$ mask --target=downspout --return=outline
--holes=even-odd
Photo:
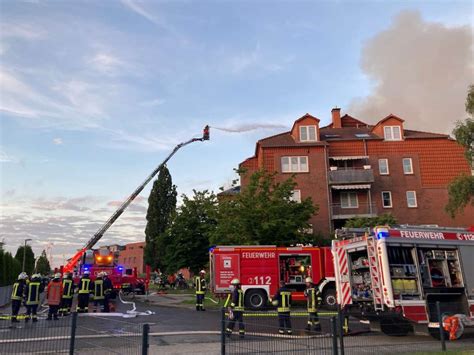
[[[330,230],[330,234],[334,233],[333,232],[332,219],[332,212],[331,207],[332,201],[332,197],[330,193],[329,183],[328,168],[328,161],[329,157],[328,156],[327,145],[324,146],[325,158],[325,163],[326,181],[327,193],[328,199],[327,197],[328,205],[328,219]]]

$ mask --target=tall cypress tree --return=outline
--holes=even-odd
[[[25,251],[25,269],[24,271],[29,275],[33,274],[35,263],[35,258],[34,253],[30,245],[26,245],[26,249],[25,246],[21,245],[22,246],[19,246],[15,255],[15,258],[22,266],[23,262],[23,254]]]
[[[163,267],[163,261],[165,257],[169,243],[166,231],[170,225],[176,209],[177,195],[176,186],[172,184],[172,179],[168,169],[165,165],[160,171],[157,180],[154,181],[152,190],[148,199],[147,224],[145,231],[146,238],[146,242],[144,254],[145,258],[145,263],[151,266],[153,270],[157,268]]]
[[[41,274],[44,275],[48,275],[51,271],[51,269],[49,261],[47,257],[46,252],[47,251],[43,250],[41,255],[38,259],[36,265],[36,271]]]

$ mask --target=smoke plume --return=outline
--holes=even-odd
[[[354,99],[349,106],[348,112],[361,119],[373,123],[392,113],[406,120],[406,128],[443,133],[451,133],[455,121],[464,119],[466,115],[464,107],[468,86],[474,82],[473,73],[474,66],[472,46],[473,42],[472,28],[468,26],[448,27],[438,23],[424,22],[418,12],[404,11],[397,16],[390,28],[369,40],[361,54],[361,69],[376,84],[372,94],[366,97]]]
[[[251,131],[259,129],[265,129],[284,128],[288,128],[287,126],[278,124],[242,124],[244,125],[239,125],[232,127],[224,128],[226,127],[217,127],[213,126],[210,128],[223,131],[236,133],[245,132]]]

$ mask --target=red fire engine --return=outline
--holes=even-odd
[[[372,229],[346,229],[338,230],[332,245],[334,260],[338,303],[351,314],[369,321],[383,332],[392,335],[405,335],[413,329],[419,330],[427,327],[430,334],[439,337],[438,301],[442,315],[458,315],[464,318],[467,326],[474,315],[474,229],[430,227],[422,226],[403,226],[391,228],[385,226]]]
[[[240,279],[245,297],[245,306],[254,309],[261,309],[265,307],[269,298],[273,296],[279,287],[279,282],[284,281],[288,288],[293,290],[292,296],[294,300],[304,300],[305,278],[309,276],[313,278],[313,282],[317,284],[323,296],[323,303],[329,306],[335,306],[336,300],[334,277],[334,267],[330,247],[315,247],[305,246],[287,247],[265,246],[218,246],[210,250],[211,289],[215,294],[220,295],[230,292],[230,282],[235,278]]]
[[[126,269],[122,266],[116,264],[114,258],[114,254],[107,249],[100,249],[92,250],[93,249],[85,251],[81,262],[78,266],[74,275],[75,283],[78,283],[80,278],[84,271],[89,271],[91,279],[94,280],[100,272],[106,272],[114,287],[114,296],[117,291],[122,290],[125,292],[134,292],[140,294],[144,294],[146,289],[146,280],[143,278],[139,278],[136,269]]]

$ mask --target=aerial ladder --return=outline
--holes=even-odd
[[[97,231],[84,246],[84,247],[77,252],[63,268],[62,272],[72,272],[74,268],[86,251],[92,249],[103,236],[106,232],[122,214],[132,202],[141,192],[144,188],[160,171],[175,153],[181,148],[191,143],[199,141],[203,142],[210,139],[210,128],[207,124],[203,130],[203,134],[201,138],[193,138],[185,142],[178,144],[164,160],[146,179],[143,183],[138,186],[135,190],[120,206],[112,215]]]

